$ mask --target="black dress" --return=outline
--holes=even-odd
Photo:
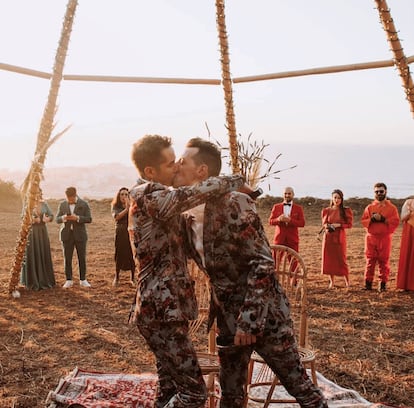
[[[130,244],[128,229],[128,212],[123,217],[118,220],[115,220],[116,225],[115,234],[115,255],[114,257],[117,271],[124,270],[124,271],[135,270],[135,263],[133,257],[132,250]],[[115,218],[121,212],[126,208],[115,206],[112,210],[112,216]]]
[[[44,289],[54,287],[56,283],[54,274],[50,247],[50,243],[47,228],[45,223],[42,221],[39,223],[33,223],[29,235],[21,272],[21,282],[27,289],[36,290]],[[53,220],[53,214],[45,201],[41,203],[39,218],[42,220],[44,214],[48,215]]]

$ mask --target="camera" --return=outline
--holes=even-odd
[[[335,227],[331,224],[328,224],[327,227],[328,232],[333,232],[335,231]]]

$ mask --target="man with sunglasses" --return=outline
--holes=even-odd
[[[380,182],[374,185],[375,200],[365,208],[362,217],[361,222],[367,231],[365,242],[366,270],[365,268],[365,290],[372,290],[372,286],[377,262],[379,267],[380,291],[385,291],[390,272],[390,266],[389,261],[391,250],[391,245],[392,235],[399,224],[399,217],[397,208],[390,200],[386,199],[387,192],[387,188],[384,183]]]

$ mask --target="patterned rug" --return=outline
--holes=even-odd
[[[138,374],[107,373],[87,371],[77,368],[60,381],[56,389],[50,392],[46,401],[46,407],[52,408],[152,408],[154,399],[157,378],[155,374],[150,373]],[[343,388],[325,378],[321,374],[317,373],[318,384],[327,399],[330,408],[388,408],[392,406],[384,404],[373,404],[366,400],[355,391]],[[280,397],[288,395],[282,386],[275,391]],[[248,405],[249,408],[257,408],[263,405],[250,401]],[[282,404],[284,408],[296,408],[300,406],[292,402],[292,404]],[[266,390],[258,388],[257,393],[262,393]],[[278,408],[282,405],[277,403]]]
[[[151,373],[135,374],[107,373],[88,371],[76,368],[59,382],[57,388],[53,391],[49,392],[46,402],[46,407],[52,408],[153,408],[157,380],[157,376]],[[217,384],[216,394],[218,395],[219,389]]]

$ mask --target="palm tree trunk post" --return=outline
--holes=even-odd
[[[375,0],[380,17],[381,22],[387,35],[387,39],[391,47],[391,49],[394,55],[394,65],[398,68],[406,95],[406,98],[410,105],[410,109],[414,118],[414,87],[407,59],[404,53],[403,48],[399,39],[397,31],[388,6],[386,0]]]
[[[238,154],[237,136],[236,129],[233,96],[232,82],[230,70],[229,48],[228,41],[225,18],[225,9],[224,0],[216,0],[216,17],[221,55],[222,82],[224,93],[226,112],[226,126],[229,138],[230,154],[232,169],[233,173],[240,173]]]
[[[56,110],[56,103],[62,78],[65,61],[76,9],[77,5],[77,0],[69,0],[67,6],[62,29],[59,45],[56,53],[53,71],[48,98],[41,122],[38,134],[35,156],[28,174],[26,178],[26,186],[24,198],[24,212],[20,230],[16,245],[14,261],[10,272],[9,291],[14,297],[19,297],[20,293],[17,289],[22,264],[28,237],[31,228],[33,208],[37,205],[40,181],[43,173],[43,167],[46,156],[47,149],[50,145],[50,139],[54,126],[53,124]]]

